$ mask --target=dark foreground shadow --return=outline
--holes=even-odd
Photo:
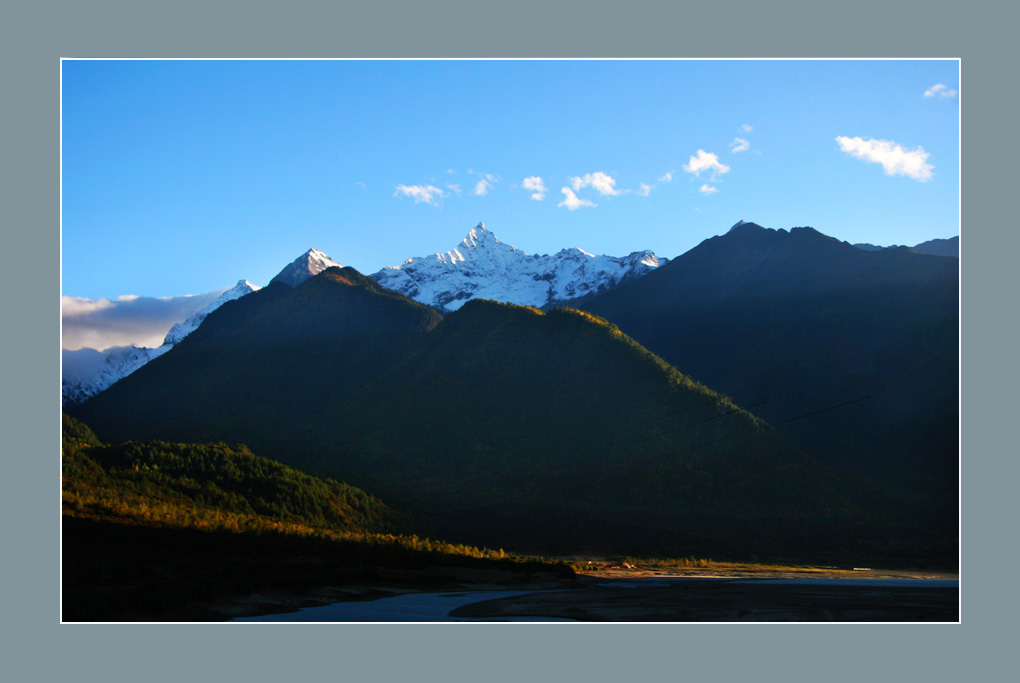
[[[597,584],[575,590],[525,595],[467,605],[453,611],[450,616],[480,618],[519,617],[552,617],[584,621],[619,622],[959,622],[959,590],[957,586],[931,586],[908,581],[896,582],[813,582],[770,583],[754,581],[693,578],[658,582],[648,587],[622,582],[615,588],[612,583]]]

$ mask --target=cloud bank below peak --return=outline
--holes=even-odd
[[[162,344],[167,333],[173,325],[194,315],[227,290],[222,289],[198,295],[170,297],[121,296],[114,300],[61,296],[62,348],[68,350],[87,348],[103,350],[113,347],[132,346],[158,347]]]

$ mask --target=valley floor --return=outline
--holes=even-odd
[[[380,585],[323,589],[312,595],[278,593],[251,595],[244,599],[205,607],[207,620],[252,619],[307,621],[327,620],[376,621],[374,617],[343,618],[344,610],[295,613],[301,609],[356,601],[379,600],[412,594],[460,598],[460,604],[434,621],[533,621],[566,620],[588,622],[954,622],[959,621],[959,587],[957,574],[940,572],[863,570],[859,571],[818,568],[759,568],[748,566],[723,570],[715,569],[614,568],[581,573],[573,581],[535,574],[528,582],[506,583],[506,576],[468,570],[460,575],[461,583],[444,586],[444,594],[436,593],[435,573],[422,572],[422,585],[415,588],[405,575],[399,586]],[[424,621],[420,614],[386,619],[393,621]],[[476,592],[479,600],[464,604],[464,597]],[[365,610],[348,610],[353,614],[371,614]],[[503,597],[493,591],[514,591]]]

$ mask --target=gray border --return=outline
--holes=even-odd
[[[1006,70],[1015,62],[1009,17],[987,3],[897,2],[864,0],[847,9],[827,9],[809,2],[738,2],[662,7],[655,3],[551,3],[528,0],[488,7],[476,2],[392,3],[343,8],[330,2],[180,2],[150,4],[102,1],[40,2],[7,8],[3,29],[5,210],[3,285],[13,306],[4,340],[3,408],[8,468],[4,475],[4,537],[13,540],[3,571],[8,599],[5,670],[40,680],[102,676],[108,680],[207,678],[228,673],[243,680],[327,674],[389,680],[398,676],[508,679],[541,670],[543,677],[634,679],[639,676],[781,676],[787,679],[961,679],[977,665],[991,669],[1011,652],[1011,614],[997,608],[1018,553],[1002,523],[1015,515],[1016,464],[1001,429],[1010,417],[1004,386],[1016,377],[1015,364],[1000,365],[1015,334],[1015,308],[1002,299],[1011,284],[1003,275],[1017,252],[1015,229],[998,209],[1010,189],[999,137],[1013,132],[1013,83]],[[615,626],[579,625],[244,627],[193,625],[127,626],[59,625],[57,520],[59,372],[58,58],[69,56],[153,57],[280,56],[431,56],[962,57],[964,110],[963,350],[964,557],[962,625],[764,626]]]

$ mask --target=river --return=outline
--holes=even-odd
[[[959,621],[959,582],[958,578],[820,577],[685,577],[660,575],[600,581],[566,590],[523,590],[412,592],[370,600],[345,601],[287,613],[235,618],[239,622],[379,622],[400,623],[423,622],[544,622],[599,621],[603,622],[796,621],[915,621]]]
[[[454,591],[411,593],[365,601],[350,601],[300,609],[295,612],[231,619],[232,622],[386,622],[394,623],[415,622],[479,622],[483,621],[554,622],[568,622],[574,620],[545,617],[467,618],[450,617],[449,613],[458,607],[479,602],[517,596],[553,592],[554,591]]]

